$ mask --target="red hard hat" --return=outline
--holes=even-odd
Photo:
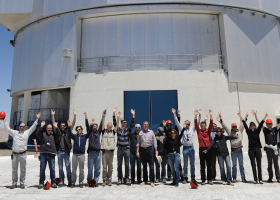
[[[0,119],[4,119],[6,116],[5,112],[0,112]]]
[[[50,182],[47,181],[44,186],[43,188],[46,190],[50,189],[51,185]]]
[[[167,120],[166,123],[167,124],[172,124],[172,121],[171,120]]]
[[[88,187],[95,187],[97,185],[97,181],[94,179],[92,179],[87,182]]]
[[[197,181],[193,180],[191,180],[190,184],[191,188],[196,189],[198,186],[199,188]]]
[[[55,181],[56,179],[56,184],[57,186],[60,182],[60,178],[56,178]]]
[[[237,126],[237,124],[236,123],[232,123],[231,126],[234,127],[232,126]]]
[[[266,124],[272,124],[272,120],[271,119],[267,119],[266,122]]]

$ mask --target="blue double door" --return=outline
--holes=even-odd
[[[151,129],[155,132],[158,125],[164,120],[171,120],[174,124],[174,116],[170,109],[175,108],[177,111],[178,105],[177,90],[154,90],[150,91],[124,91],[124,119],[128,121],[128,127],[132,116],[129,109],[135,109],[135,124],[140,124],[143,130],[143,122],[148,120]]]

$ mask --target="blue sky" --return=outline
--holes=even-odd
[[[11,80],[13,63],[14,49],[14,47],[10,44],[10,40],[13,40],[13,32],[7,30],[4,26],[0,25],[0,72],[1,70],[0,77],[0,112],[3,111],[7,114],[7,119],[11,119],[10,118],[11,103],[12,99],[9,92],[7,92],[7,89],[10,89],[11,85]],[[1,122],[0,127],[2,127],[2,123]]]

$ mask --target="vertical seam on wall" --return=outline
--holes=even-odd
[[[220,53],[222,56],[222,63],[221,68],[224,69],[224,67],[223,64],[224,66],[223,54],[221,40],[221,35],[220,31],[221,33],[220,25],[220,21],[219,16],[221,15],[216,15],[218,19],[218,25],[219,39],[220,49]]]
[[[77,67],[81,67],[81,65],[82,59],[81,61],[82,57],[82,39],[83,39],[82,35],[83,31],[82,33],[83,27],[83,17],[81,20],[81,31],[80,46],[80,59],[79,66]],[[81,71],[81,68],[78,68],[78,71]]]
[[[237,94],[238,99],[239,111],[240,115],[241,114],[240,105],[239,91],[238,88],[238,83],[236,81]]]
[[[149,90],[149,105],[150,109],[149,107],[150,113],[150,130],[152,130],[152,103],[151,94],[151,90]]]

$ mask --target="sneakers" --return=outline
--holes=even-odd
[[[208,184],[213,185],[213,183],[211,179],[210,181],[209,179]]]
[[[68,183],[67,187],[71,187],[71,182],[68,182]]]
[[[179,183],[175,183],[175,187],[178,187],[179,185]]]
[[[17,185],[13,185],[9,188],[12,189],[18,188],[17,187]]]
[[[43,187],[43,185],[41,184],[39,184],[38,189],[42,189]]]
[[[244,183],[247,183],[247,180],[246,179],[242,179],[243,184]]]
[[[106,185],[106,181],[104,180],[102,184],[103,187],[107,186]]]
[[[152,181],[151,183],[151,187],[154,187],[155,185]]]
[[[155,180],[155,183],[158,183],[159,181],[160,180]]]
[[[74,188],[76,186],[73,184],[71,184],[70,188]]]
[[[167,181],[171,181],[171,176],[168,176]]]
[[[205,185],[205,181],[202,181],[201,185]]]
[[[163,183],[167,183],[166,182],[165,178],[164,180],[162,180]]]
[[[147,182],[144,182],[140,183],[140,185],[145,185],[146,183]]]
[[[135,184],[135,180],[131,180],[131,184]]]
[[[182,174],[179,181],[179,182],[183,182],[184,180],[184,176]]]
[[[226,185],[228,183],[224,182],[223,181],[223,185]]]
[[[130,180],[126,182],[126,185],[131,186],[131,181]]]
[[[53,188],[57,188],[57,185],[56,184],[52,184],[51,188],[52,187]]]
[[[267,181],[268,183],[272,183],[273,182],[272,179],[268,179]]]
[[[189,183],[188,182],[188,177],[184,177],[184,179],[183,184]]]
[[[65,184],[61,181],[62,182],[59,182],[58,186],[61,186]]]
[[[112,181],[110,179],[108,182],[108,186],[112,186]]]
[[[175,186],[175,184],[177,183],[174,182],[170,183],[170,185]]]
[[[235,177],[234,179],[233,177],[233,181],[231,182],[236,183],[237,182]]]
[[[23,189],[25,189],[25,185],[24,184],[20,184],[20,188]]]
[[[227,185],[233,186],[235,185],[231,182],[228,182]]]
[[[83,184],[80,184],[79,187],[82,188],[83,188]]]
[[[263,184],[263,183],[260,179],[259,184]]]
[[[118,186],[121,185],[122,182],[120,181],[122,180],[118,180],[117,184]]]

